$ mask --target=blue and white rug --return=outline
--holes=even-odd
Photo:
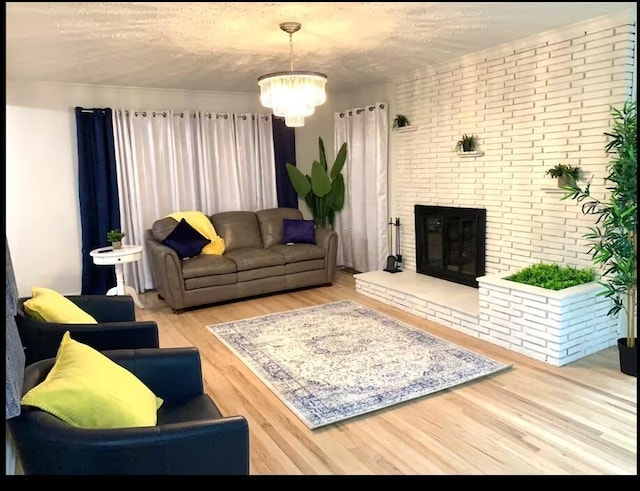
[[[233,352],[311,429],[320,427],[449,388],[503,370],[509,366],[465,349],[353,301],[347,300],[237,321],[208,326],[209,330]]]

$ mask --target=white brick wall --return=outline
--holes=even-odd
[[[405,269],[415,271],[414,204],[487,208],[486,273],[499,273],[543,261],[580,266],[591,266],[587,243],[582,237],[593,220],[584,216],[575,200],[561,201],[562,193],[543,190],[555,186],[555,180],[544,175],[547,169],[560,162],[581,166],[586,177],[594,176],[592,190],[602,198],[608,159],[603,148],[607,141],[603,133],[611,128],[610,105],[620,107],[631,94],[635,26],[621,21],[603,20],[600,25],[590,23],[589,30],[577,35],[575,30],[556,30],[528,40],[509,53],[502,47],[478,56],[466,57],[398,82],[395,95],[397,112],[407,115],[417,131],[391,135],[395,139],[391,165],[395,165],[395,212],[402,220],[401,243]],[[465,133],[477,134],[484,157],[459,158],[454,151],[455,142]]]
[[[499,275],[488,275],[479,279],[479,338],[556,366],[561,366],[616,344],[619,333],[619,320],[606,315],[612,304],[610,300],[597,295],[603,288],[596,283],[574,287],[559,291],[552,291],[505,280]]]

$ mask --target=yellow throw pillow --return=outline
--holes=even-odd
[[[205,254],[222,255],[225,250],[225,246],[224,239],[218,235],[213,225],[208,217],[203,213],[199,211],[188,211],[184,212],[178,212],[167,215],[179,222],[184,218],[188,224],[212,242],[203,247],[201,253]]]
[[[71,425],[77,427],[91,429],[144,427],[157,425],[157,409],[164,403],[133,374],[88,345],[72,340],[68,331],[64,335],[53,366],[45,380],[27,392],[20,401],[24,405],[33,406],[52,414]]]
[[[23,305],[25,312],[29,317],[46,322],[51,322],[69,324],[97,324],[96,319],[87,313],[67,298],[53,290],[46,288],[35,287],[31,286],[32,298],[25,301]]]

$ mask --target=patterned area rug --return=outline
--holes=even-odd
[[[462,348],[355,302],[348,300],[227,323],[208,326],[209,330],[245,363],[309,428],[313,429],[459,385],[504,369],[509,366]]]

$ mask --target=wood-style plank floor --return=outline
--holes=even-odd
[[[224,415],[245,415],[250,427],[251,475],[557,475],[637,475],[637,379],[619,372],[617,348],[613,347],[563,367],[554,367],[444,327],[356,293],[353,276],[340,270],[333,285],[196,309],[177,315],[152,291],[140,296],[146,308],[137,312],[138,320],[155,320],[159,326],[161,347],[197,346],[201,353],[206,390]],[[463,347],[513,365],[510,369],[470,383],[315,430],[310,430],[234,355],[206,329],[208,325],[336,301],[352,299]]]

